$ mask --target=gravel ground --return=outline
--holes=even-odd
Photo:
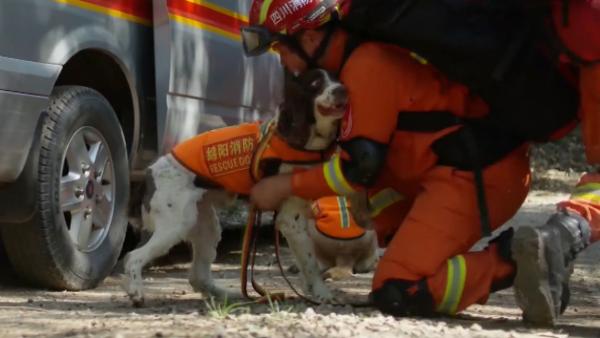
[[[146,272],[147,300],[144,308],[132,308],[119,286],[120,277],[117,272],[96,289],[82,292],[50,292],[25,288],[4,266],[0,275],[0,337],[316,337],[586,337],[600,337],[600,272],[596,267],[600,257],[600,246],[591,247],[579,258],[572,280],[572,303],[555,328],[538,328],[525,326],[520,319],[520,311],[515,306],[512,289],[493,294],[486,305],[475,305],[456,317],[443,317],[432,319],[410,318],[396,318],[382,315],[372,308],[353,308],[349,306],[312,306],[293,298],[282,303],[266,304],[246,304],[240,299],[230,300],[229,304],[213,303],[192,292],[187,282],[188,257],[184,246],[180,246],[170,255]],[[533,186],[536,190],[531,193],[526,203],[509,225],[534,225],[544,222],[553,209],[553,204],[564,198],[581,173],[591,169],[585,163],[577,132],[558,143],[532,147]],[[229,230],[224,234],[215,274],[219,284],[235,291],[239,289],[239,247],[241,236],[240,230]],[[257,279],[272,291],[283,290],[291,295],[276,269],[271,239],[267,234],[260,246],[257,269]],[[371,274],[362,274],[344,282],[338,282],[333,285],[355,295],[357,301],[365,300],[369,289]],[[238,223],[245,218],[239,209],[228,213],[228,223]],[[288,251],[283,249],[284,265],[291,265],[292,259]],[[298,282],[295,276],[291,276],[292,282]]]
[[[573,296],[571,306],[560,320],[558,326],[553,329],[528,327],[522,324],[510,289],[492,296],[486,305],[473,306],[457,317],[429,319],[409,318],[396,318],[385,316],[370,308],[322,306],[312,307],[296,299],[270,305],[249,305],[233,299],[228,309],[222,304],[212,304],[193,292],[187,282],[187,267],[185,251],[180,247],[175,253],[146,272],[147,300],[145,308],[132,308],[119,287],[120,279],[119,274],[109,277],[98,289],[81,292],[49,292],[23,288],[12,278],[4,273],[0,287],[0,337],[270,337],[544,337],[600,337],[600,273],[593,264],[600,259],[600,247],[591,248],[580,258],[572,282]],[[227,231],[221,247],[215,274],[220,284],[234,291],[238,289],[240,231]],[[553,203],[565,197],[565,193],[535,191],[511,224],[530,225],[541,222],[552,209]],[[257,280],[271,290],[287,290],[275,266],[269,238],[265,236],[258,259]],[[356,300],[364,300],[369,289],[370,274],[365,274],[334,285],[356,295]],[[283,259],[286,266],[292,262],[288,251],[284,250]]]
[[[585,160],[585,153],[581,138],[580,128],[576,128],[574,131],[559,141],[549,143],[533,145],[531,149],[531,165],[533,176],[532,188],[535,189],[568,192],[577,181],[582,173],[592,171],[596,168],[587,164]]]

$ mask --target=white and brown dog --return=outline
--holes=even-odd
[[[178,145],[171,154],[164,155],[147,169],[146,190],[142,207],[143,227],[153,232],[147,243],[127,255],[124,260],[125,276],[123,287],[135,305],[141,305],[144,301],[142,269],[148,262],[168,252],[170,248],[182,240],[190,242],[193,253],[189,281],[194,290],[206,296],[228,297],[227,292],[215,285],[211,275],[211,265],[215,259],[217,246],[221,238],[221,228],[216,211],[230,204],[238,193],[247,195],[254,182],[250,168],[252,159],[256,154],[260,137],[267,134],[270,127],[275,129],[265,151],[261,152],[260,167],[264,174],[288,173],[300,162],[306,162],[307,156],[312,161],[326,161],[325,150],[330,148],[337,135],[338,125],[347,107],[347,93],[343,86],[322,70],[312,70],[293,80],[287,78],[285,85],[284,102],[281,107],[276,121],[269,124],[249,123],[206,132]],[[294,255],[303,279],[305,291],[320,301],[329,302],[337,301],[333,293],[323,281],[308,231],[310,202],[292,196],[281,205],[275,224],[285,237]]]

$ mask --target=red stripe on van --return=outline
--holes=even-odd
[[[184,0],[168,0],[168,8],[170,13],[177,15],[212,26],[216,27],[229,33],[239,35],[241,26],[248,25],[247,21],[239,17],[235,12],[224,9],[219,11],[204,5]],[[227,12],[231,12],[228,15]]]
[[[80,0],[84,2],[119,11],[128,14],[150,21],[152,20],[152,0]]]

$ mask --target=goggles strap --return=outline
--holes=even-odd
[[[311,60],[312,65],[309,64],[309,68],[317,68],[317,62],[325,53],[335,30],[335,25],[330,22],[326,24],[325,30],[326,29],[324,38],[322,40],[312,57]]]
[[[325,33],[324,37],[317,48],[312,56],[309,56],[306,52],[302,47],[296,36],[292,37],[292,36],[285,38],[287,39],[282,40],[299,55],[306,63],[308,69],[318,68],[318,60],[324,55],[335,30],[335,26],[331,22],[326,24],[325,29]]]

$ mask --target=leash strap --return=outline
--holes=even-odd
[[[257,211],[253,206],[250,210],[244,233],[242,245],[241,266],[241,272],[240,276],[241,282],[241,293],[245,298],[252,299],[249,295],[247,289],[248,271],[249,259],[249,255],[251,251],[253,227],[254,227],[254,219]]]
[[[268,292],[254,280],[254,266],[256,254],[256,244],[258,236],[255,227],[259,224],[261,217],[261,213],[256,208],[252,207],[250,211],[246,227],[242,246],[241,269],[241,292],[244,297],[251,300],[256,303],[266,303],[270,301],[283,301],[285,297],[284,293],[270,293]],[[253,288],[260,296],[258,298],[250,296],[247,289],[248,275],[248,267],[250,264],[250,277]]]

